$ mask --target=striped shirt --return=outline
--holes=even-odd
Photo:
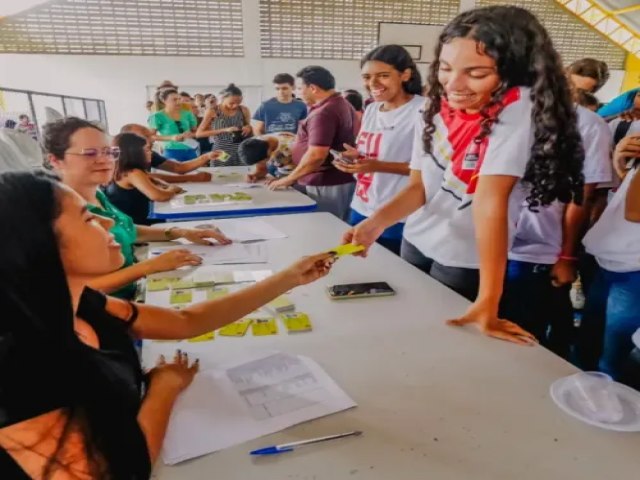
[[[239,144],[242,141],[241,132],[231,133],[226,132],[209,137],[213,150],[222,150],[231,156],[226,162],[214,161],[212,166],[242,166],[243,164],[239,158],[237,153]],[[219,107],[216,111],[216,115],[211,124],[211,130],[219,130],[231,127],[237,127],[241,130],[245,124],[245,120],[242,108],[238,108],[235,114],[231,116],[226,116]]]

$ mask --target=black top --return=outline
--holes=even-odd
[[[151,157],[150,169],[151,168],[159,168],[162,164],[166,162],[167,160],[165,157],[154,151],[153,150]]]
[[[106,187],[105,192],[110,201],[120,210],[130,216],[136,225],[149,225],[153,223],[147,218],[149,214],[149,208],[150,200],[141,192],[136,188],[127,189],[120,187],[117,183],[113,182]]]
[[[41,372],[38,379],[26,378],[24,368],[15,369],[5,364],[2,369],[3,385],[0,385],[0,428],[8,426],[62,408],[77,404],[77,394],[85,389],[98,390],[105,395],[101,399],[107,407],[102,418],[98,420],[104,428],[116,428],[118,436],[122,437],[124,451],[120,453],[132,474],[127,480],[141,480],[150,478],[151,466],[145,438],[137,422],[137,416],[142,402],[144,377],[138,356],[128,330],[135,317],[126,322],[109,314],[106,310],[106,296],[87,287],[81,298],[77,313],[78,317],[86,321],[94,330],[101,346],[97,349],[80,342],[84,362],[81,388],[65,388],[56,372],[59,367],[53,359],[51,369],[42,364],[42,358],[34,359],[33,365],[37,370],[26,367],[28,371]],[[0,449],[0,479],[29,479],[8,453]],[[5,348],[5,353],[11,350],[11,338],[1,336],[0,349]],[[22,360],[19,353],[2,359]],[[11,370],[19,370],[14,377],[9,376]],[[92,379],[103,384],[92,384]],[[77,382],[78,378],[69,380]]]

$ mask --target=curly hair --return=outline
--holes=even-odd
[[[571,93],[560,58],[547,32],[534,15],[525,9],[512,6],[491,6],[463,12],[444,28],[435,51],[435,59],[430,68],[428,80],[430,88],[427,95],[430,101],[423,115],[425,125],[423,140],[425,152],[431,154],[433,147],[433,135],[436,129],[434,119],[441,109],[441,100],[445,95],[444,89],[438,80],[439,60],[443,45],[457,38],[469,38],[476,41],[479,50],[495,60],[501,83],[488,102],[481,110],[481,131],[475,141],[479,142],[490,134],[494,123],[499,122],[500,106],[506,92],[513,87],[529,87],[532,104],[532,119],[534,127],[534,139],[523,180],[530,188],[527,200],[531,209],[548,205],[554,201],[581,203],[584,182],[582,171],[584,152],[577,126],[577,115],[571,99]]]

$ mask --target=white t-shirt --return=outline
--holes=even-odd
[[[424,255],[446,266],[470,268],[479,268],[479,263],[471,205],[479,175],[501,175],[523,177],[533,142],[532,105],[528,88],[518,87],[508,91],[503,101],[503,109],[491,129],[491,133],[478,145],[473,142],[480,131],[480,116],[452,110],[443,99],[441,111],[434,119],[436,130],[433,137],[433,154],[429,155],[424,152],[422,141],[423,123],[416,126],[411,164],[411,169],[420,170],[427,200],[426,204],[408,218],[404,232],[404,237]],[[508,215],[510,245],[526,190],[521,182],[517,182],[509,198]]]
[[[382,102],[375,102],[368,106],[363,117],[360,131],[356,143],[356,147],[361,155],[386,162],[409,163],[411,159],[413,135],[418,112],[424,108],[425,98],[416,94],[409,102],[391,111],[381,111]],[[380,207],[387,203],[401,190],[408,184],[408,176],[395,174],[375,172],[355,175],[357,182],[354,196],[351,205],[354,210],[364,216],[369,217]]]
[[[563,235],[563,220],[566,204],[557,201],[545,208],[538,208],[538,212],[531,212],[524,203],[518,222],[516,233],[512,247],[509,253],[509,259],[538,264],[555,264],[561,251]],[[585,158],[583,168],[585,184],[594,184],[611,181],[612,177],[611,154],[612,136],[607,124],[599,115],[579,105],[577,109],[578,123],[578,129],[581,136],[585,152]]]
[[[638,172],[639,168],[637,167],[627,174],[620,187],[613,197],[600,218],[586,235],[583,241],[587,251],[596,257],[598,264],[604,269],[615,272],[625,272],[640,271],[640,223],[627,221],[625,217],[625,203],[629,186],[633,178]]]

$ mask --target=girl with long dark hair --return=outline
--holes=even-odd
[[[197,371],[198,363],[179,350],[172,362],[161,358],[143,389],[143,372],[131,338],[176,339],[188,338],[217,329],[246,315],[290,289],[316,280],[329,272],[333,256],[326,253],[302,259],[287,269],[259,283],[223,298],[193,305],[180,311],[138,304],[106,296],[86,286],[90,279],[118,269],[123,260],[120,247],[108,231],[113,225],[112,220],[92,214],[81,196],[45,173],[9,172],[0,175],[0,223],[12,232],[0,239],[0,304],[3,314],[0,320],[0,471],[3,479],[88,479],[140,480],[149,478],[152,466],[159,454],[173,404]]]
[[[183,190],[175,185],[163,185],[155,181],[148,173],[151,163],[152,148],[150,142],[145,138],[133,133],[121,133],[114,138],[113,145],[118,148],[120,153],[113,179],[105,191],[110,201],[119,209],[131,217],[136,224],[143,225],[148,225],[155,223],[148,218],[150,201],[168,201]]]
[[[557,200],[580,202],[583,183],[581,172],[584,154],[576,125],[576,116],[561,62],[548,34],[534,15],[521,7],[497,6],[471,10],[460,14],[445,27],[439,39],[429,76],[428,105],[423,116],[423,128],[417,128],[408,186],[390,202],[345,235],[344,241],[370,246],[385,229],[410,215],[405,226],[402,248],[402,257],[474,302],[462,317],[451,322],[455,325],[475,324],[487,335],[523,344],[533,343],[533,336],[518,326],[497,316],[502,293],[507,255],[523,199],[527,198],[531,209]]]
[[[344,172],[354,174],[357,180],[355,193],[351,203],[350,224],[356,225],[364,220],[389,201],[407,185],[410,171],[409,164],[411,158],[414,129],[420,109],[424,108],[425,100],[421,95],[422,89],[421,77],[415,63],[406,49],[398,45],[382,45],[369,52],[361,61],[361,73],[364,86],[375,101],[366,108],[356,143],[356,149],[346,144],[343,156],[350,158],[353,163],[335,161],[336,168]],[[404,224],[402,220],[387,228],[381,235],[378,242],[399,255]]]

